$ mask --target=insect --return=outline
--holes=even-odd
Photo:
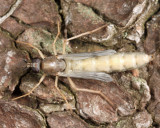
[[[41,78],[36,86],[28,93],[19,97],[12,99],[15,100],[24,97],[32,93],[36,88],[44,79],[46,75],[55,75],[56,77],[55,82],[55,86],[59,92],[66,102],[68,105],[68,102],[65,97],[60,91],[57,85],[59,76],[67,77],[69,81],[71,88],[77,91],[87,92],[97,94],[101,96],[103,98],[113,107],[114,107],[114,105],[110,99],[102,93],[103,92],[93,90],[77,88],[75,84],[73,82],[70,77],[88,79],[101,80],[99,81],[109,82],[113,81],[113,78],[108,74],[107,73],[113,72],[117,72],[129,70],[141,67],[145,65],[152,60],[152,56],[140,52],[130,53],[116,53],[116,51],[112,50],[108,50],[96,52],[88,53],[69,54],[57,55],[57,53],[55,47],[55,43],[57,39],[60,32],[59,27],[59,22],[58,24],[58,33],[55,40],[54,39],[53,45],[55,56],[45,57],[41,51],[33,46],[27,43],[23,43],[29,45],[34,48],[37,49],[42,59],[34,59],[31,63],[27,63],[27,67],[31,67],[34,70],[38,71],[42,71],[44,74]],[[64,42],[68,41],[75,38],[97,31],[106,26],[103,26],[99,28],[87,33],[79,35],[73,38],[66,39]],[[23,42],[16,42],[18,43],[22,43]],[[64,54],[64,49],[63,52]]]

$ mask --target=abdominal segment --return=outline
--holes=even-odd
[[[151,61],[151,56],[144,53],[134,52],[136,53],[117,53],[112,55],[102,56],[95,57],[79,60],[70,60],[65,63],[67,64],[66,71],[83,71],[100,72],[116,72],[124,71],[141,67],[145,65],[149,62]]]

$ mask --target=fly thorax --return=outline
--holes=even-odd
[[[55,57],[56,56],[50,56],[52,57],[48,57],[43,60],[42,61],[41,66],[41,70],[45,73],[49,75],[52,75],[58,72],[61,72],[65,70],[66,66],[65,61],[60,59],[60,60]]]

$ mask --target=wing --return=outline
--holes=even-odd
[[[85,59],[93,57],[102,56],[111,55],[116,53],[116,51],[114,50],[106,50],[104,51],[100,51],[88,53],[82,53],[72,54],[58,55],[58,57],[56,58],[60,59],[75,60]]]
[[[105,82],[109,82],[113,81],[113,79],[109,74],[102,72],[71,72],[67,73],[63,72],[59,72],[58,74],[59,76],[68,77],[78,78],[89,79],[99,80]]]

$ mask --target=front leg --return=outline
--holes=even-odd
[[[12,99],[12,100],[16,100],[27,96],[31,94],[42,82],[45,78],[46,76],[44,73],[43,75],[40,79],[38,83],[36,84],[34,88],[33,88],[27,93],[23,95]]]

